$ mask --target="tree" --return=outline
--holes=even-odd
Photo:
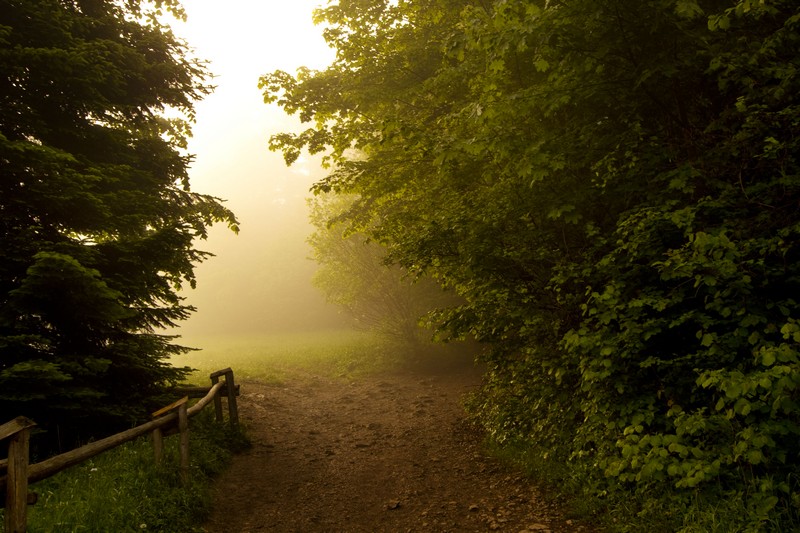
[[[310,201],[311,219],[316,231],[308,238],[319,266],[312,283],[326,295],[327,300],[343,308],[358,327],[377,333],[392,341],[410,355],[418,356],[423,346],[427,345],[432,332],[422,326],[426,318],[440,308],[453,305],[455,298],[445,293],[428,278],[415,279],[400,267],[386,263],[386,250],[379,243],[369,240],[363,233],[348,231],[349,224],[340,220],[353,205],[355,198],[329,194],[320,194]]]
[[[187,369],[173,368],[167,360],[170,355],[187,350],[159,331],[185,319],[194,309],[184,304],[178,290],[195,284],[193,267],[210,254],[194,248],[194,240],[206,238],[207,225],[222,221],[236,231],[236,218],[218,199],[191,191],[187,171],[192,158],[184,153],[195,101],[210,92],[207,70],[157,17],[167,10],[182,17],[177,1],[1,0],[0,11],[0,255],[0,418],[26,415],[48,430],[59,424],[62,438],[88,424],[122,425],[149,412],[160,393],[186,375]]]
[[[274,73],[261,80],[267,97],[311,124],[304,133],[275,135],[271,143],[291,162],[301,150],[326,151],[333,171],[316,189],[359,195],[352,222],[387,248],[389,258],[456,291],[467,302],[446,314],[443,324],[456,332],[468,331],[493,346],[480,417],[496,441],[518,441],[548,459],[570,465],[601,493],[627,498],[632,487],[645,503],[639,516],[655,513],[678,528],[683,513],[668,516],[663,503],[673,498],[689,506],[726,499],[744,526],[755,528],[777,516],[789,517],[800,492],[794,480],[800,465],[793,447],[800,433],[797,285],[798,223],[798,67],[800,6],[788,0],[708,0],[527,2],[510,0],[480,3],[438,0],[361,2],[343,0],[318,11],[329,43],[337,49],[337,61],[323,72]]]

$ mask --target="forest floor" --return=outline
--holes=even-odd
[[[400,371],[346,380],[295,370],[279,383],[242,382],[239,402],[240,414],[252,440],[252,448],[237,456],[214,488],[214,513],[203,529],[208,532],[230,533],[269,532],[440,532],[489,531],[590,532],[589,526],[565,517],[554,504],[548,503],[530,480],[484,453],[481,433],[467,421],[463,406],[464,397],[480,385],[480,373],[473,367]]]

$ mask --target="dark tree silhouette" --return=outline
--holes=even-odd
[[[58,421],[62,433],[86,423],[124,424],[143,414],[162,391],[185,375],[185,370],[171,367],[166,358],[184,350],[160,331],[187,317],[193,309],[183,304],[178,290],[195,284],[193,267],[209,255],[194,248],[194,239],[205,238],[208,225],[220,221],[237,230],[235,217],[218,199],[190,191],[187,169],[192,157],[184,153],[195,101],[211,91],[205,66],[190,55],[187,46],[156,18],[164,9],[182,15],[175,1],[0,0],[0,263],[0,420],[25,414],[47,429]]]

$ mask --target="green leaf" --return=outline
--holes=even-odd
[[[538,58],[534,63],[534,64],[536,68],[539,72],[546,72],[549,70],[550,66],[549,62],[542,58]]]
[[[704,15],[702,8],[698,4],[696,0],[677,0],[675,11],[678,15],[684,18],[691,19],[698,18]]]
[[[738,398],[742,393],[742,387],[740,383],[736,382],[730,382],[724,387],[725,393],[727,398],[732,399]]]
[[[751,403],[747,400],[743,398],[739,398],[734,405],[734,410],[738,415],[746,416],[750,413],[751,409]]]
[[[764,456],[760,449],[752,449],[747,452],[746,457],[747,461],[751,464],[756,465],[760,464],[764,462]]]

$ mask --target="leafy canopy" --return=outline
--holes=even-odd
[[[493,347],[483,399],[475,403],[485,425],[497,442],[518,442],[543,459],[567,465],[596,494],[625,501],[634,489],[640,502],[636,520],[654,519],[663,527],[681,529],[685,515],[735,521],[734,529],[797,521],[800,363],[797,307],[800,216],[800,131],[800,6],[792,0],[576,0],[568,2],[421,0],[379,1],[340,0],[316,12],[337,60],[324,71],[276,72],[261,78],[266,99],[299,116],[309,127],[299,134],[277,134],[270,143],[291,163],[303,149],[326,153],[332,171],[315,190],[358,195],[348,221],[385,246],[390,259],[457,292],[467,302],[442,315],[442,323],[457,335],[469,333]],[[712,503],[693,514],[681,511],[706,502]]]

